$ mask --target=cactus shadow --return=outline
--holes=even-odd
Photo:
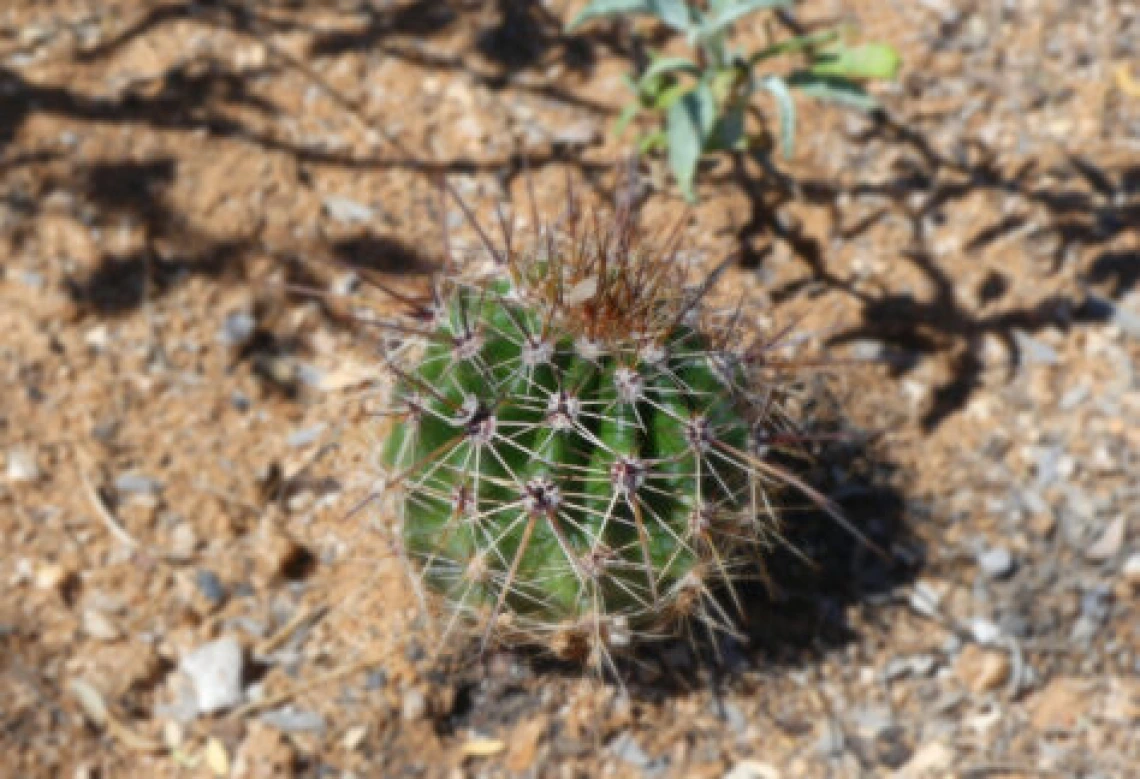
[[[784,544],[773,550],[734,591],[716,593],[716,607],[733,617],[733,633],[692,625],[687,636],[641,642],[614,658],[616,667],[604,671],[557,659],[541,649],[502,650],[484,655],[479,662],[447,677],[457,684],[457,701],[449,716],[436,724],[442,734],[473,727],[492,730],[524,719],[539,706],[532,692],[535,684],[594,680],[624,691],[635,701],[658,702],[711,689],[715,701],[744,677],[776,668],[806,668],[853,643],[883,621],[897,600],[894,594],[912,583],[924,566],[925,550],[914,529],[928,511],[901,490],[899,468],[879,454],[872,437],[850,434],[816,451],[812,471],[800,474],[842,509],[847,529],[825,512],[805,505],[787,516]]]
[[[631,694],[652,698],[688,693],[697,687],[728,688],[742,675],[774,667],[806,667],[856,641],[879,622],[896,601],[895,593],[911,584],[925,565],[925,549],[915,528],[927,515],[927,509],[902,491],[900,469],[877,451],[873,437],[848,433],[815,452],[813,467],[800,475],[841,510],[844,524],[805,498],[784,516],[783,538],[732,592],[717,593],[718,610],[735,618],[735,633],[693,626],[689,636],[646,647],[645,654],[627,660]]]

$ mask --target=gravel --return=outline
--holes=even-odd
[[[245,311],[235,311],[226,315],[223,321],[221,329],[217,338],[223,343],[230,346],[239,346],[247,342],[257,329],[257,321],[251,314]]]
[[[401,701],[401,716],[404,721],[409,722],[413,722],[422,719],[426,716],[428,709],[426,697],[422,691],[417,688],[412,688],[404,692]]]
[[[361,224],[373,222],[376,215],[374,209],[351,198],[339,196],[326,196],[323,202],[325,212],[334,220],[343,224]]]
[[[978,556],[977,561],[984,574],[991,579],[1003,579],[1011,575],[1015,568],[1015,562],[1013,556],[1009,550],[1003,547],[994,547],[982,551]]]
[[[211,605],[217,607],[225,602],[227,595],[225,588],[217,574],[207,569],[199,569],[196,573],[195,584],[202,594]]]
[[[6,461],[6,477],[9,482],[15,484],[32,483],[38,481],[41,477],[41,471],[37,463],[35,452],[29,448],[18,447],[8,450]]]
[[[1057,365],[1060,361],[1060,357],[1055,349],[1025,332],[1018,330],[1014,330],[1013,335],[1022,359],[1026,364],[1035,365]]]
[[[200,646],[181,659],[179,668],[190,680],[193,686],[198,713],[206,714],[228,709],[240,703],[243,698],[242,682],[244,665],[242,648],[236,638],[228,636]]]
[[[129,471],[117,476],[114,483],[115,489],[120,493],[138,495],[155,495],[162,491],[162,483],[139,472]]]
[[[1085,557],[1092,561],[1101,562],[1115,559],[1123,547],[1127,528],[1125,517],[1121,515],[1113,519],[1094,542],[1085,551]]]
[[[324,423],[291,432],[287,438],[287,444],[292,447],[297,448],[308,446],[319,440],[325,429]]]
[[[289,708],[283,708],[265,712],[258,718],[262,722],[281,731],[296,733],[300,732],[321,733],[326,729],[326,723],[324,718],[319,712]]]
[[[608,748],[611,753],[620,760],[635,767],[644,768],[650,764],[651,759],[632,734],[627,731],[618,735],[610,744]]]

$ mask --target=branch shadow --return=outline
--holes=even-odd
[[[257,224],[240,236],[217,236],[178,213],[169,196],[179,174],[176,158],[164,155],[145,162],[112,159],[95,163],[82,162],[66,151],[19,153],[22,129],[35,117],[46,116],[71,122],[134,127],[156,133],[198,133],[210,139],[242,141],[264,152],[285,154],[302,166],[323,166],[368,171],[413,170],[434,184],[441,176],[494,174],[507,190],[519,176],[553,165],[576,166],[590,185],[601,190],[610,166],[582,161],[576,149],[555,144],[548,149],[511,151],[486,158],[423,159],[394,142],[384,153],[355,153],[292,140],[282,128],[292,116],[258,90],[256,81],[298,69],[348,111],[354,109],[352,101],[338,94],[304,63],[278,51],[263,66],[243,69],[210,54],[191,54],[155,75],[134,79],[110,94],[91,93],[68,82],[33,82],[16,68],[0,64],[0,175],[39,164],[63,163],[72,168],[67,174],[50,173],[40,193],[60,190],[77,195],[91,211],[91,224],[108,227],[125,218],[144,227],[146,248],[127,252],[105,251],[96,268],[82,278],[67,278],[67,291],[84,315],[120,317],[138,309],[149,297],[163,296],[189,278],[205,277],[228,283],[242,281],[250,257],[273,251],[260,244]],[[364,16],[363,26],[327,32],[314,28],[304,4],[281,0],[252,5],[229,0],[171,2],[150,8],[124,23],[120,31],[97,45],[72,54],[73,62],[90,65],[121,53],[134,42],[175,23],[186,22],[263,41],[271,33],[305,33],[313,40],[309,59],[354,51],[378,51],[393,42],[410,44],[465,26],[477,26],[476,53],[507,75],[497,83],[500,88],[539,90],[552,99],[573,102],[573,96],[540,86],[518,84],[513,76],[561,61],[582,72],[592,67],[595,43],[563,34],[559,20],[539,3],[500,1],[490,9],[483,3],[419,1],[386,6],[364,5],[348,19]],[[394,237],[363,229],[354,237],[333,239],[318,252],[335,264],[385,274],[425,274],[434,263]],[[15,232],[27,233],[43,213],[39,198],[12,191],[0,195],[3,204],[19,221]],[[454,59],[415,56],[414,45],[405,58],[415,66],[449,72],[472,69],[465,55]],[[299,285],[314,281],[289,257],[291,282]]]
[[[309,50],[311,57],[333,56],[352,51],[371,53],[380,52],[426,68],[468,73],[478,82],[493,89],[511,88],[531,92],[596,113],[606,113],[606,108],[547,83],[539,84],[517,78],[522,74],[543,71],[557,65],[574,74],[588,77],[597,63],[599,47],[612,54],[626,55],[629,48],[620,35],[610,33],[586,37],[565,32],[563,21],[544,4],[533,0],[495,0],[491,2],[420,0],[391,9],[367,9],[364,23],[352,29],[317,34]],[[470,52],[452,56],[428,52],[421,40],[465,28],[475,28]]]
[[[1042,249],[1042,273],[1047,276],[1073,267],[1084,252],[1098,252],[1078,275],[1081,286],[1103,286],[1114,300],[1126,294],[1140,282],[1136,251],[1113,248],[1129,236],[1140,237],[1140,165],[1106,171],[1082,156],[1068,155],[1063,165],[1047,168],[1031,158],[1007,173],[995,154],[976,139],[965,139],[954,159],[938,152],[923,134],[880,113],[858,143],[880,142],[903,153],[888,180],[845,187],[826,181],[798,181],[753,170],[742,156],[735,157],[731,178],[749,200],[750,214],[736,233],[742,264],[756,268],[766,262],[766,254],[753,249],[757,238],[770,237],[786,243],[807,274],[772,291],[776,302],[800,294],[840,293],[858,303],[860,322],[828,339],[831,346],[869,340],[882,344],[882,356],[896,378],[907,374],[925,358],[943,354],[951,361],[951,377],[936,389],[920,424],[929,433],[965,406],[980,386],[985,368],[983,352],[987,338],[995,337],[1009,356],[1009,376],[1014,376],[1023,359],[1018,333],[1033,334],[1052,327],[1064,331],[1106,318],[1085,305],[1085,290],[1047,296],[1031,304],[983,314],[970,309],[929,245],[930,225],[940,219],[943,209],[981,190],[1006,193],[1024,210],[1036,208],[1046,215],[1036,223],[1022,214],[999,214],[965,241],[962,252],[973,255],[1000,241],[1020,238]],[[832,235],[851,242],[889,217],[900,218],[909,226],[910,244],[897,250],[898,259],[917,271],[931,292],[922,299],[907,291],[873,290],[829,266],[820,240],[780,214],[784,206],[797,200],[828,208]],[[977,293],[986,305],[996,304],[1027,281],[1012,279],[1000,271],[989,272]],[[889,203],[851,225],[845,225],[840,202],[868,198]]]

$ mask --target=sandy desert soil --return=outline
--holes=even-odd
[[[434,180],[442,173],[486,221],[495,203],[524,204],[528,177],[547,216],[558,213],[569,181],[596,202],[612,201],[626,147],[610,134],[631,52],[628,30],[601,25],[568,37],[561,26],[580,3],[452,0],[325,2],[9,0],[0,11],[0,576],[0,774],[15,777],[683,776],[688,777],[1140,776],[1140,9],[1130,2],[1041,0],[804,1],[794,19],[808,27],[850,19],[904,51],[904,77],[877,90],[887,110],[875,118],[803,105],[801,140],[780,181],[719,161],[703,174],[700,206],[687,210],[648,164],[645,220],[681,224],[699,268],[737,254],[724,286],[747,294],[758,325],[798,321],[805,349],[850,362],[833,380],[845,412],[869,443],[832,452],[818,480],[892,557],[885,562],[828,527],[803,527],[796,538],[815,568],[792,563],[780,598],[752,592],[744,640],[725,640],[701,654],[682,644],[645,649],[619,685],[522,652],[457,653],[442,663],[392,549],[390,516],[354,507],[371,489],[369,397],[380,380],[371,334],[354,307],[380,304],[367,281],[421,290],[439,264],[439,219],[451,224],[463,251],[477,244],[455,205],[440,205]],[[222,711],[202,713],[184,668],[206,646],[241,677]]]

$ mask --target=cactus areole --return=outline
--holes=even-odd
[[[762,452],[782,421],[778,384],[757,382],[756,352],[726,341],[727,320],[719,320],[718,336],[700,310],[700,291],[685,290],[674,253],[645,251],[627,217],[618,216],[608,227],[548,240],[531,253],[496,253],[498,273],[485,281],[448,279],[436,286],[433,305],[422,315],[413,347],[396,363],[393,399],[397,416],[381,453],[395,496],[404,553],[423,582],[452,606],[486,624],[487,635],[520,636],[545,643],[564,655],[587,654],[644,635],[667,635],[699,612],[711,591],[728,584],[756,563],[777,528],[771,495],[781,486],[776,466],[767,466]]]

